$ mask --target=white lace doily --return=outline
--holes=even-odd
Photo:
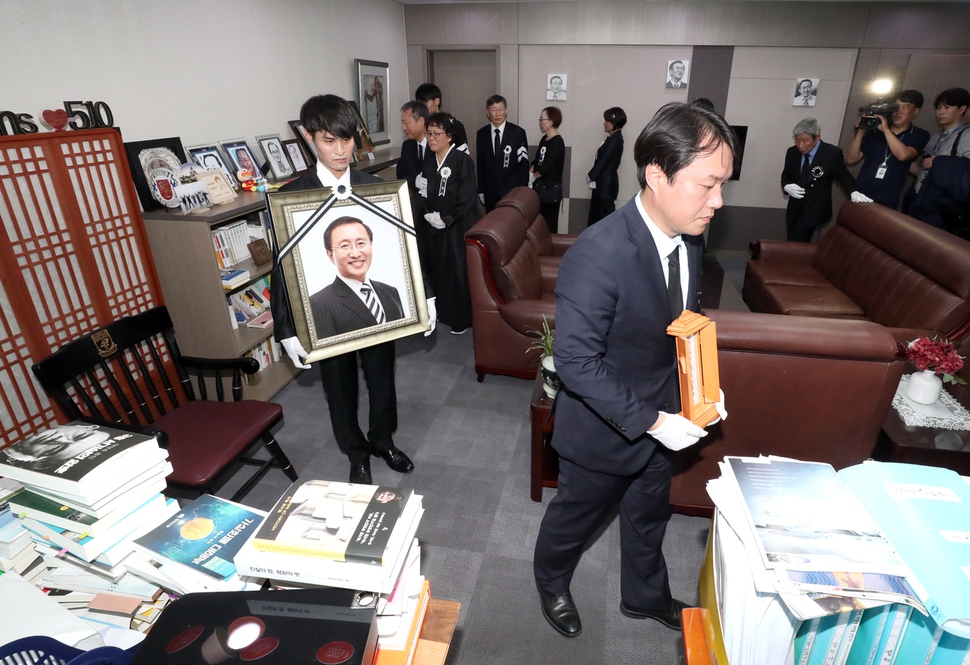
[[[892,402],[893,406],[907,426],[933,427],[942,429],[963,430],[970,429],[970,412],[945,390],[941,391],[939,398],[936,403],[929,405],[920,404],[912,401],[906,395],[907,386],[911,375],[903,375],[898,386]]]

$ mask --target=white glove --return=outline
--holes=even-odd
[[[425,220],[435,228],[440,230],[445,228],[446,226],[441,217],[440,213],[436,212],[431,212],[424,215]]]
[[[427,306],[429,318],[430,329],[424,333],[424,337],[430,336],[434,331],[436,327],[436,297],[427,298]]]
[[[428,180],[423,175],[419,174],[415,177],[415,185],[419,193],[422,197],[427,198],[427,192]]]
[[[788,193],[792,198],[799,199],[803,198],[805,193],[805,189],[793,183],[783,186],[784,191]]]
[[[588,181],[588,186],[590,190],[595,190],[596,188],[596,182],[594,181]]]
[[[536,180],[534,173],[530,171],[529,176],[529,182],[528,186],[531,188]]]
[[[480,202],[483,206],[485,203],[485,198],[483,193],[479,193],[478,196]]]
[[[296,368],[309,369],[310,365],[303,363],[301,359],[307,357],[308,354],[297,337],[290,337],[284,339],[280,342],[288,356]]]
[[[870,203],[874,200],[858,191],[853,191],[850,196],[851,201],[855,203]]]
[[[706,431],[678,414],[661,412],[664,417],[661,423],[647,433],[671,450],[679,451],[693,445],[702,437],[707,435]]]
[[[720,417],[709,424],[714,424],[722,420],[726,420],[727,416],[727,412],[724,405],[724,395],[723,390],[719,390],[719,401],[714,405]]]

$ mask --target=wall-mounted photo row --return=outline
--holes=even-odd
[[[244,139],[227,139],[219,142],[236,171],[245,170],[250,172],[254,178],[258,179],[267,177],[258,166],[256,157]]]
[[[797,79],[795,83],[794,98],[791,106],[815,107],[820,78],[814,78],[806,77]]]

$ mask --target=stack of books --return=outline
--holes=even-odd
[[[32,541],[29,532],[24,528],[11,510],[8,501],[9,497],[22,490],[23,486],[18,482],[12,479],[0,477],[0,572],[11,572],[22,573],[36,563],[39,557],[30,546]]]
[[[278,501],[260,528],[243,545],[235,557],[235,564],[241,574],[268,578],[280,584],[319,585],[390,594],[398,582],[423,512],[422,497],[411,490],[317,480],[293,483]]]
[[[245,269],[230,269],[221,271],[221,281],[224,289],[231,290],[246,283],[250,277],[250,272]]]
[[[970,662],[970,535],[970,485],[949,469],[892,463],[869,462],[836,472],[830,465],[769,457],[755,458],[725,457],[720,478],[708,483],[708,491],[718,509],[712,534],[711,568],[716,604],[708,609],[718,613],[726,656],[731,663],[793,662],[799,665],[861,663],[938,665]]]
[[[227,299],[237,325],[242,322],[251,327],[267,328],[272,325],[272,318],[270,309],[269,286],[269,277],[264,276],[236,292],[229,295]]]
[[[250,258],[250,254],[247,246],[250,241],[247,220],[240,220],[211,230],[212,239],[218,265],[223,270]]]

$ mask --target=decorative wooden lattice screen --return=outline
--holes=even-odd
[[[162,304],[162,296],[145,232],[120,133],[111,128],[0,137],[0,295],[0,447],[54,423],[58,415],[30,372],[31,365],[69,341],[121,317]]]

